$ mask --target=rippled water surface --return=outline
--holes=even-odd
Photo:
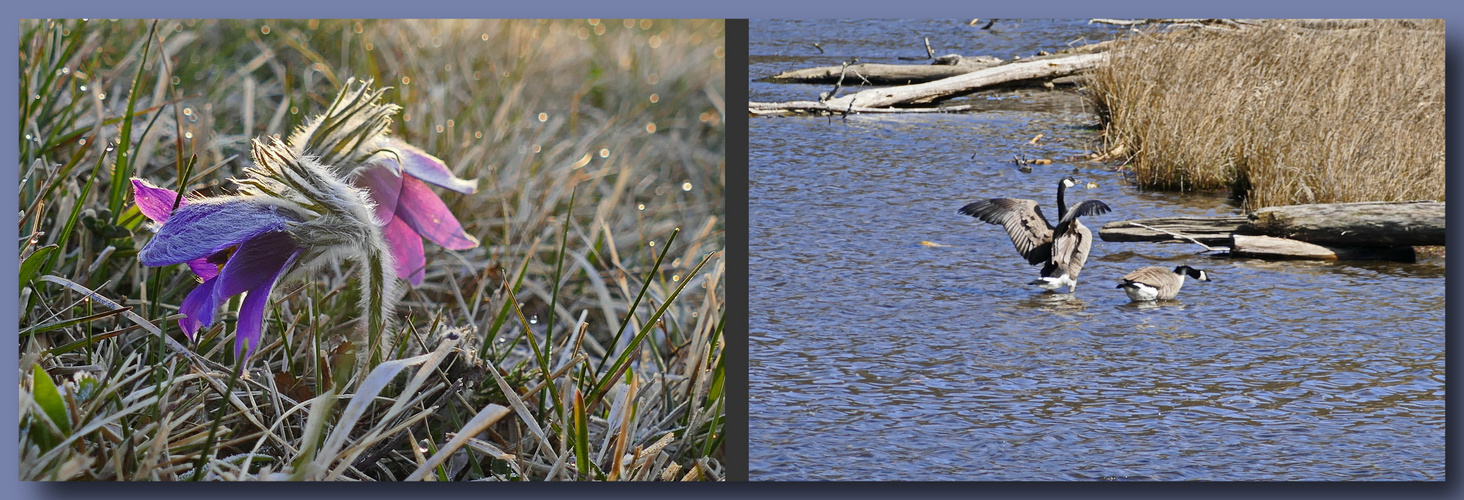
[[[990,111],[973,114],[751,118],[750,221],[751,475],[753,479],[1170,480],[1442,480],[1444,476],[1444,258],[1424,257],[1417,264],[1279,262],[1205,257],[1195,245],[1096,242],[1076,295],[1046,293],[1024,284],[1038,273],[1019,258],[1001,229],[955,213],[960,205],[986,197],[1038,199],[1051,217],[1056,180],[1070,173],[1099,187],[1070,191],[1070,200],[1103,199],[1114,211],[1087,221],[1094,231],[1107,221],[1157,216],[1237,214],[1239,210],[1222,196],[1139,192],[1106,166],[1072,161],[1095,141],[1095,118],[1071,95],[1026,91],[960,99],[988,104]],[[924,53],[922,37],[929,36],[938,53],[1025,55],[1113,32],[1078,21],[1001,21],[987,34],[958,21],[752,21],[752,77],[855,57],[876,63]],[[1134,306],[1115,285],[1124,273],[1143,266],[1181,264],[1209,270],[1213,283],[1188,282],[1177,302]],[[829,86],[752,84],[753,101],[808,99]],[[1059,160],[1025,175],[1011,165],[1012,154]]]

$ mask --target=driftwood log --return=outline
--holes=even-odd
[[[1150,241],[1188,241],[1176,235],[1184,235],[1207,245],[1228,245],[1233,234],[1248,221],[1246,216],[1230,216],[1228,217],[1174,217],[1145,219],[1133,221],[1116,221],[1105,224],[1100,230],[1100,236],[1104,241],[1121,242]]]
[[[1321,244],[1348,246],[1383,247],[1445,244],[1445,202],[1377,202],[1299,205],[1262,208],[1251,214],[1247,225],[1241,233],[1275,236]]]
[[[1012,63],[983,69],[957,76],[920,84],[866,90],[821,102],[815,101],[797,101],[781,103],[749,102],[750,114],[765,114],[769,111],[829,113],[845,113],[853,107],[868,108],[885,108],[898,105],[927,105],[937,101],[971,93],[982,89],[1016,82],[1056,78],[1095,68],[1107,58],[1107,52],[1100,52]]]
[[[949,65],[935,65],[864,63],[848,65],[846,79],[855,82],[867,81],[870,85],[903,85],[928,82],[961,75],[982,69],[995,66],[998,62]],[[783,72],[763,79],[773,83],[788,83],[817,84],[832,83],[840,78],[841,66],[824,66]]]
[[[835,82],[845,71],[856,80],[875,85],[902,85],[926,82],[951,77],[1002,64],[1003,60],[990,56],[977,56],[969,57],[956,54],[948,54],[934,59],[925,64],[856,63],[845,66],[825,66],[787,71],[763,78],[762,81],[773,83],[818,84]]]
[[[1109,222],[1100,229],[1100,237],[1106,241],[1122,242],[1137,241],[1193,241],[1202,245],[1228,245],[1233,256],[1272,258],[1415,261],[1414,246],[1445,245],[1445,202],[1366,202],[1351,203],[1298,205],[1262,208],[1246,216],[1202,217],[1176,217]]]
[[[1384,247],[1338,246],[1319,245],[1290,239],[1267,236],[1257,236],[1236,234],[1232,236],[1233,240],[1230,245],[1230,256],[1275,259],[1326,260],[1383,260],[1409,262],[1416,262],[1416,254],[1413,246]]]

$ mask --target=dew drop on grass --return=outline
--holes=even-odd
[[[529,323],[532,324],[538,324],[539,321],[537,315],[532,315],[529,319]]]
[[[693,187],[691,183],[689,181],[685,181],[682,185],[682,190],[687,192],[691,191]]]
[[[602,158],[607,158],[610,153],[610,150],[606,148],[602,148],[599,152],[599,156]]]
[[[655,246],[655,242],[653,241],[652,241],[648,243],[648,246],[653,247]]]
[[[548,114],[543,112],[542,112],[538,114],[538,120],[541,122],[546,122],[548,118]]]
[[[185,140],[186,139],[192,139],[193,137],[193,135],[191,131],[184,133]]]
[[[80,91],[84,92],[87,90],[87,86],[86,85],[82,85],[78,87]]]
[[[644,204],[638,204],[638,210],[643,211],[644,211],[646,207],[645,206]]]
[[[678,282],[680,278],[679,274],[674,274],[672,277],[672,281],[674,282]]]

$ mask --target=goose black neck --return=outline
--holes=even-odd
[[[1065,193],[1067,186],[1066,179],[1059,182],[1058,186],[1057,195],[1058,219],[1060,220],[1067,216],[1067,206],[1065,200]]]

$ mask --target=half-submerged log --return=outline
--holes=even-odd
[[[1210,249],[1210,245],[1230,245],[1230,255],[1248,257],[1331,260],[1383,260],[1416,262],[1415,246],[1445,245],[1445,202],[1418,202],[1375,202],[1299,205],[1262,208],[1246,216],[1202,217],[1176,217],[1109,222],[1100,229],[1100,237],[1106,241],[1192,241]]]
[[[1206,245],[1228,245],[1233,234],[1248,221],[1246,216],[1229,216],[1227,217],[1171,217],[1109,222],[1100,229],[1100,236],[1104,241],[1121,242],[1130,242],[1141,241],[1160,242],[1171,241],[1184,242],[1189,240],[1178,235],[1186,236]]]
[[[1406,262],[1416,262],[1416,254],[1412,246],[1382,247],[1335,246],[1321,245],[1278,237],[1235,234],[1230,245],[1230,255],[1236,257],[1250,257],[1270,259],[1327,260],[1382,260]]]
[[[1238,233],[1268,235],[1327,245],[1376,247],[1445,245],[1445,202],[1422,201],[1418,202],[1375,202],[1299,205],[1262,208],[1251,213],[1248,224]]]

